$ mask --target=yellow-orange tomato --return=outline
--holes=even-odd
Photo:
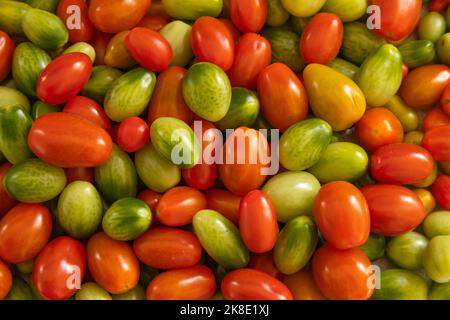
[[[417,189],[413,190],[422,202],[425,208],[425,212],[427,215],[433,211],[436,205],[436,201],[433,195],[430,191],[420,188],[422,189]]]
[[[147,28],[151,30],[158,31],[162,29],[168,22],[165,18],[158,16],[144,16],[136,26],[137,27],[142,27]]]
[[[290,290],[295,300],[324,300],[326,299],[320,291],[315,282],[310,272],[303,269],[297,273],[284,277],[283,281],[287,286]]]
[[[136,62],[127,49],[124,41],[126,37],[129,33],[129,31],[123,31],[113,36],[106,47],[106,51],[104,57],[104,63],[109,66],[117,68],[121,68],[125,69],[130,68],[136,64]]]

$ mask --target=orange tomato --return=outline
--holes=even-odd
[[[12,274],[9,268],[4,262],[0,260],[0,300],[2,300],[6,297],[10,290],[12,286]]]
[[[94,35],[91,40],[90,43],[94,48],[96,53],[96,56],[94,64],[97,65],[103,65],[105,64],[104,59],[107,48],[108,45],[112,37],[112,35],[98,31],[95,31]]]
[[[255,269],[266,273],[271,276],[280,280],[285,276],[277,269],[277,268],[274,262],[273,256],[273,252],[268,252],[264,253],[252,253],[248,267],[248,268]]]
[[[160,16],[144,16],[139,22],[136,26],[138,27],[142,27],[150,29],[156,31],[160,31],[168,22],[169,21],[165,18]]]
[[[427,113],[424,118],[423,121],[423,131],[426,132],[434,128],[441,126],[450,125],[450,116],[449,116],[440,109],[439,108],[435,108]]]
[[[316,284],[312,275],[309,271],[303,269],[295,274],[289,275],[284,277],[283,281],[287,286],[290,290],[293,295],[294,300],[324,300],[326,299],[320,291]]]
[[[205,194],[207,202],[207,208],[216,211],[220,213],[235,224],[238,224],[239,218],[239,209],[241,197],[234,194],[228,191],[219,189],[210,189]]]
[[[130,68],[137,64],[137,63],[132,56],[128,50],[125,44],[125,39],[129,33],[129,31],[125,31],[115,34],[108,43],[105,53],[104,58],[104,63],[109,66],[117,68],[121,68],[125,69]]]

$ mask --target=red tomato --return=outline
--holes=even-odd
[[[159,72],[168,68],[173,56],[172,48],[170,44],[160,33],[146,28],[136,27],[130,31],[125,40],[127,48],[131,54],[140,65],[149,70]]]
[[[9,169],[13,166],[9,163],[3,163],[5,164],[0,164],[0,218],[6,213],[13,207],[17,204],[17,201],[11,197],[10,196],[7,192],[2,182],[4,177]]]
[[[166,18],[159,16],[144,16],[139,22],[136,26],[137,27],[143,27],[152,30],[156,31],[160,31],[168,22]]]
[[[134,288],[138,284],[140,273],[140,268],[139,263],[131,247],[128,243],[112,239],[102,232],[99,232],[92,236],[87,243],[87,262],[90,273],[94,280],[104,289],[113,294],[117,294],[124,293]]]
[[[429,10],[431,11],[442,12],[446,9],[449,4],[449,0],[431,0],[429,6]]]
[[[57,8],[57,14],[59,18],[63,21],[67,28],[69,33],[69,43],[85,42],[89,42],[93,35],[94,31],[94,27],[88,16],[88,7],[84,0],[61,0]]]
[[[96,30],[94,33],[94,35],[91,40],[91,44],[94,48],[96,53],[95,64],[98,65],[104,65],[104,57],[109,43],[113,35],[104,33]]]
[[[213,187],[215,183],[218,176],[218,168],[217,164],[209,164],[202,162],[189,169],[182,169],[182,175],[184,180],[189,186],[198,190],[207,190]]]
[[[147,300],[206,300],[212,297],[216,290],[216,283],[214,275],[210,269],[203,265],[199,265],[191,267],[163,272],[156,276],[149,284],[147,288]]]
[[[290,290],[293,295],[294,300],[324,300],[326,299],[320,291],[317,286],[315,282],[311,272],[304,268],[298,272],[294,274],[290,275],[284,277],[283,281],[287,286]]]
[[[403,62],[402,67],[402,79],[406,78],[406,77],[409,73],[409,69]]]
[[[450,177],[447,175],[440,175],[436,180],[432,187],[432,192],[437,201],[440,206],[446,210],[450,210]]]
[[[312,63],[327,64],[336,57],[339,52],[343,38],[343,24],[341,20],[337,15],[330,13],[319,13],[311,19],[303,31],[300,41],[300,51],[306,63],[308,64]]]
[[[322,187],[315,199],[314,206],[314,218],[321,233],[326,240],[333,246],[338,249],[347,249],[359,246],[365,243],[369,237],[370,229],[370,215],[367,203],[363,195],[355,186],[350,183],[342,181],[337,181],[326,184]]]
[[[382,146],[394,143],[399,143],[403,141],[403,136],[404,134],[402,125],[396,116],[389,110],[385,108],[373,108],[368,110],[358,122],[355,127],[356,136],[360,144],[366,149],[370,151],[373,151]]]
[[[135,152],[139,150],[145,146],[149,142],[150,138],[150,129],[145,121],[138,117],[131,117],[126,119],[121,122],[118,128],[117,137],[117,141],[120,147],[127,152]]]
[[[251,256],[248,268],[255,269],[266,273],[271,276],[280,280],[285,276],[277,269],[277,268],[274,262],[273,257],[273,253],[271,252],[268,252],[259,254],[255,253],[254,252]]]
[[[423,121],[423,131],[426,132],[432,129],[437,127],[446,125],[450,125],[450,117],[440,109],[439,108],[435,108],[427,113],[424,118]]]
[[[241,197],[235,195],[228,191],[219,189],[210,189],[205,194],[207,202],[207,208],[216,211],[220,213],[235,224],[238,224],[239,220],[239,209]]]
[[[0,300],[3,300],[7,295],[11,289],[12,287],[12,274],[9,268],[4,262],[0,260]]]
[[[3,81],[9,75],[11,68],[14,50],[15,48],[14,44],[8,35],[8,34],[0,30],[0,81]]]
[[[238,30],[237,29],[229,19],[222,18],[220,19],[219,19],[227,28],[231,34],[235,43],[236,43],[241,35],[240,31]]]
[[[425,133],[422,142],[422,146],[426,149],[431,153],[435,160],[440,161],[447,162],[445,161],[450,161],[450,125],[444,125],[446,126],[441,126],[433,129]]]
[[[425,208],[419,197],[411,190],[401,186],[380,184],[375,185],[369,185],[362,188],[361,191],[366,199],[370,213],[371,228],[373,232],[381,234],[385,236],[395,236],[403,234],[412,230],[419,226],[425,216]]]
[[[240,37],[236,45],[234,62],[232,67],[228,71],[228,75],[230,79],[232,86],[237,87],[244,87],[250,89],[255,89],[260,72],[267,66],[270,64],[271,58],[271,47],[269,42],[265,38],[253,33],[249,33]]]
[[[206,208],[206,199],[201,192],[193,188],[181,186],[173,188],[164,194],[158,203],[156,210],[156,214],[158,221],[167,226],[183,226],[191,223],[193,217],[197,212]]]
[[[33,277],[34,285],[38,293],[44,298],[52,300],[64,300],[70,298],[79,289],[84,277],[86,269],[86,259],[85,248],[81,242],[67,236],[61,236],[53,240],[48,244],[44,248],[39,254],[34,264],[33,271]]]
[[[62,55],[54,59],[41,73],[37,81],[37,96],[46,103],[51,104],[62,104],[74,97],[81,91],[89,79],[92,68],[92,63],[89,57],[83,53],[74,52]]]
[[[273,127],[278,129],[282,132],[286,131],[290,126],[306,118],[308,114],[308,100],[306,91],[303,85],[296,75],[289,67],[282,63],[275,63],[266,67],[259,75],[257,86],[260,101],[264,117]]]
[[[148,189],[147,189],[139,193],[139,194],[137,198],[143,201],[148,205],[152,212],[152,213],[155,212],[156,208],[157,205],[162,196],[162,195],[158,193]]]
[[[159,269],[174,269],[190,267],[198,263],[202,254],[202,247],[195,234],[191,232],[173,228],[157,227],[146,232],[134,241],[133,245],[134,251],[138,259],[148,266]]]
[[[441,107],[444,112],[449,116],[450,116],[450,83],[445,89],[441,97],[440,102]]]
[[[374,289],[370,286],[371,269],[370,271],[371,262],[363,252],[359,249],[355,248],[344,250],[340,250],[333,248],[330,244],[325,244],[314,253],[312,264],[312,270],[314,279],[316,283],[323,295],[330,299],[337,300],[366,300],[370,298]]]
[[[261,271],[253,269],[242,268],[229,272],[223,279],[221,285],[221,290],[224,296],[228,300],[292,300],[293,298],[291,293],[284,283],[273,277]]]
[[[241,32],[246,33],[256,33],[260,31],[264,25],[266,21],[267,17],[267,7],[266,0],[229,0],[230,16],[233,23]]]
[[[67,184],[69,184],[74,181],[85,181],[89,182],[93,184],[95,183],[94,170],[93,168],[80,167],[78,167],[73,168],[66,168],[65,171],[67,180]]]
[[[75,114],[97,125],[105,130],[105,131],[110,132],[111,128],[111,122],[104,110],[97,102],[92,99],[82,96],[76,96],[69,100],[62,111],[65,112]]]

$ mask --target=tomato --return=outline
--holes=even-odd
[[[437,201],[440,206],[446,210],[450,210],[450,176],[446,175],[440,175],[436,180],[432,187],[432,192]]]
[[[0,30],[0,81],[3,81],[9,75],[11,68],[15,46],[8,34],[3,31]]]
[[[429,10],[431,11],[442,12],[447,8],[448,4],[448,0],[432,0],[430,1]]]
[[[97,65],[101,65],[105,64],[104,59],[107,47],[112,37],[112,35],[98,31],[95,31],[93,36],[90,42],[93,47],[94,47],[96,54],[95,64]]]
[[[259,74],[264,68],[270,64],[271,58],[271,50],[270,43],[265,38],[253,33],[249,33],[240,37],[236,45],[234,62],[232,67],[228,71],[228,75],[233,87],[244,87],[250,89],[255,88]]]
[[[293,295],[294,300],[325,300],[325,298],[320,291],[315,283],[311,272],[302,269],[302,270],[292,275],[284,277],[283,281],[291,291]]]
[[[144,147],[148,143],[150,139],[150,129],[145,121],[138,117],[131,117],[126,119],[121,122],[118,128],[117,135],[117,142],[124,151],[132,153],[137,151]]]
[[[424,205],[416,194],[411,190],[401,186],[381,184],[369,185],[362,188],[361,191],[366,199],[370,213],[371,228],[373,232],[381,234],[385,236],[394,236],[403,234],[416,228],[421,223],[425,216],[425,212]]]
[[[266,273],[271,276],[280,280],[282,279],[284,275],[278,270],[274,262],[273,256],[273,252],[268,252],[264,253],[252,253],[248,267],[248,268],[255,269]]]
[[[307,25],[302,34],[300,42],[300,50],[304,59],[307,64],[314,63],[324,64],[325,65],[332,61],[338,55],[343,39],[343,24],[341,20],[337,15],[330,13],[319,13],[313,17]]]
[[[423,121],[423,131],[426,132],[434,128],[441,126],[450,125],[450,116],[449,116],[440,109],[439,108],[435,108],[427,113],[424,118]]]
[[[75,52],[62,55],[53,60],[41,73],[37,81],[37,94],[39,98],[46,103],[51,104],[62,104],[74,97],[81,91],[89,79],[92,69],[92,63],[90,59],[86,54]]]
[[[168,23],[168,21],[165,17],[157,16],[144,16],[139,22],[136,26],[137,27],[142,27],[150,29],[150,30],[159,31]]]
[[[256,33],[260,31],[264,25],[266,21],[267,17],[267,9],[266,0],[229,0],[230,16],[233,23],[242,33]]]
[[[198,190],[207,190],[213,187],[215,183],[218,176],[218,169],[217,164],[213,163],[214,164],[208,164],[203,162],[198,164],[191,168],[187,169],[182,169],[182,176],[184,180],[189,186]]]
[[[137,63],[127,48],[125,40],[128,35],[130,31],[126,30],[116,34],[111,38],[107,45],[103,60],[104,60],[105,65],[116,68],[123,69],[128,69],[134,67]]]
[[[335,249],[330,244],[326,244],[317,250],[313,257],[312,266],[313,277],[316,283],[323,295],[330,299],[337,300],[368,300],[373,293],[373,289],[370,285],[370,280],[371,272],[370,270],[371,262],[361,250],[357,248],[342,250]]]
[[[409,69],[407,65],[403,63],[402,66],[402,79],[406,78],[406,77],[409,73]]]
[[[211,189],[206,192],[205,195],[207,202],[207,208],[218,212],[234,223],[238,225],[239,217],[239,209],[241,198],[240,196],[235,195],[228,191],[219,189]]]
[[[17,203],[16,200],[11,197],[7,192],[3,183],[3,179],[7,172],[12,166],[12,164],[11,164],[7,162],[7,163],[0,164],[0,218],[12,208]]]
[[[86,269],[86,259],[85,248],[81,242],[67,236],[62,236],[54,239],[44,247],[44,248],[39,254],[34,264],[33,271],[33,279],[34,285],[37,291],[42,297],[52,300],[64,300],[69,298],[76,293],[78,286],[82,284]]]
[[[240,31],[237,29],[229,19],[228,19],[223,18],[219,19],[227,28],[231,34],[235,43],[236,43],[241,35]]]
[[[65,169],[66,178],[67,180],[67,184],[69,184],[74,181],[86,181],[91,183],[94,184],[94,169],[92,168],[80,167],[76,167],[72,168],[69,168]]]
[[[162,196],[162,195],[158,193],[148,189],[145,190],[141,192],[140,192],[137,198],[145,202],[149,207],[153,213],[155,212],[157,205]]]
[[[110,132],[111,128],[111,122],[104,110],[98,103],[91,99],[83,96],[76,96],[69,100],[62,111],[65,112],[75,114],[97,125],[105,130],[105,131]]]
[[[85,42],[89,42],[93,35],[94,31],[94,27],[88,16],[88,6],[84,0],[61,0],[58,5],[56,13],[61,20],[63,21],[67,28],[69,33],[69,43]]]
[[[426,149],[432,154],[434,159],[438,161],[444,161],[442,162],[450,161],[450,125],[447,125],[438,127],[426,132],[422,140],[422,146]]]
[[[364,148],[370,151],[373,151],[382,146],[385,145],[402,142],[404,133],[402,125],[396,116],[389,110],[385,108],[372,108],[367,111],[356,125],[356,135],[359,142]]]
[[[147,288],[147,300],[207,300],[213,295],[216,289],[216,284],[214,275],[210,269],[203,265],[193,266],[193,267],[167,271],[159,274],[150,282]]]
[[[221,290],[224,296],[228,300],[292,300],[293,298],[291,293],[284,283],[273,277],[261,271],[253,269],[242,268],[229,272],[223,279],[221,285]]]
[[[432,193],[429,191],[425,189],[415,189],[413,190],[420,199],[422,202],[424,206],[426,215],[427,215],[434,211],[434,210],[436,206],[436,201]]]
[[[9,268],[4,262],[0,260],[0,300],[3,300],[7,295],[11,289],[12,287],[13,277],[12,279],[12,274]]]
[[[140,268],[139,263],[131,247],[128,243],[112,239],[102,232],[99,232],[92,236],[87,243],[87,261],[89,270],[92,277],[99,285],[109,292],[115,294],[125,293],[135,287],[138,283],[140,272]]]

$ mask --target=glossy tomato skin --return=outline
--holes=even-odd
[[[423,121],[423,131],[426,132],[437,127],[441,126],[450,125],[450,117],[443,111],[439,108],[435,108],[427,113],[424,118]]]
[[[215,183],[218,176],[218,169],[217,164],[213,163],[214,164],[208,164],[203,162],[198,164],[191,168],[187,169],[182,169],[182,176],[184,180],[189,186],[198,190],[207,190],[213,187]]]
[[[267,17],[267,9],[266,0],[229,0],[230,16],[233,23],[242,33],[256,33],[260,31],[264,25],[266,21]]]
[[[248,268],[255,269],[264,272],[273,277],[281,281],[284,276],[277,268],[274,262],[273,256],[273,252],[269,252],[261,253],[253,253],[250,258],[250,262],[249,263]]]
[[[378,233],[387,236],[394,236],[403,234],[416,228],[423,220],[425,216],[425,208],[419,197],[411,190],[401,186],[382,184],[369,185],[360,189],[366,199],[370,211],[371,225],[372,232]]]
[[[103,108],[95,101],[89,98],[82,96],[76,96],[69,100],[62,110],[65,112],[77,115],[97,125],[105,130],[105,131],[110,132],[111,128],[111,121],[106,114]]]
[[[220,213],[235,224],[238,224],[239,220],[239,209],[241,197],[234,194],[228,191],[220,189],[211,189],[206,192],[205,195],[207,202],[207,208],[216,211]]]
[[[162,196],[161,194],[148,189],[144,190],[145,191],[140,192],[137,198],[145,202],[149,207],[153,214],[155,212],[156,208],[157,205]]]
[[[371,173],[374,179],[381,183],[394,184],[414,184],[428,177],[432,172],[434,164],[434,161],[430,153],[425,149],[417,145],[405,143],[396,143],[383,146],[377,149],[371,156]]]
[[[148,143],[150,139],[150,129],[145,121],[138,117],[131,117],[122,121],[119,125],[117,133],[117,142],[124,151],[132,153],[137,151],[144,147]]]
[[[369,286],[371,273],[370,269],[371,263],[364,253],[360,249],[356,248],[341,250],[334,248],[329,244],[326,244],[317,250],[313,257],[312,265],[313,277],[318,287],[326,298],[336,300],[366,300],[370,298],[373,292],[373,288]]]
[[[3,81],[8,75],[10,73],[15,46],[8,34],[3,31],[0,30],[0,81]]]
[[[73,16],[75,12],[79,12],[78,20],[79,24],[77,27],[68,29],[69,35],[69,43],[85,42],[89,42],[92,37],[94,33],[94,27],[88,16],[88,6],[84,0],[61,0],[58,5],[57,10],[57,14],[60,19],[64,22],[66,26],[71,24],[68,23],[73,21]],[[78,11],[73,10],[73,6],[77,6]]]
[[[159,274],[150,282],[147,288],[147,300],[207,300],[213,295],[216,289],[216,283],[214,275],[210,269],[203,265],[198,265],[192,267],[167,271]]]
[[[34,285],[37,291],[42,297],[52,300],[62,300],[70,298],[77,290],[76,285],[82,283],[86,269],[86,256],[85,249],[82,243],[70,237],[62,236],[53,240],[45,246],[38,256],[34,264],[33,273],[33,277]]]
[[[287,287],[279,280],[261,271],[253,269],[242,268],[229,272],[223,279],[221,285],[221,290],[224,296],[228,300],[292,300],[293,298],[291,293]]]
[[[6,263],[1,260],[0,261],[0,300],[3,300],[7,295],[11,289],[12,285],[12,274],[9,268]]]
[[[339,52],[342,43],[343,35],[343,24],[341,20],[337,15],[330,13],[320,13],[315,15],[307,25],[302,34],[300,41],[300,51],[306,63],[308,64],[312,63],[327,64],[336,57]],[[323,46],[325,42],[327,45]]]
[[[90,43],[94,48],[96,53],[95,64],[98,65],[103,65],[105,64],[104,59],[108,45],[113,35],[111,34],[104,33],[97,30],[95,30],[94,34],[90,42]]]
[[[7,162],[6,163],[0,164],[0,218],[5,214],[12,208],[17,204],[17,201],[10,196],[7,192],[3,183],[2,184],[3,178],[6,174],[6,173],[12,166],[13,165]]]
[[[440,206],[446,210],[450,210],[450,177],[447,175],[440,175],[436,180],[432,187],[432,192],[437,201]]]
[[[95,183],[94,179],[94,170],[93,168],[81,167],[77,167],[73,168],[69,168],[65,169],[66,178],[67,180],[67,184],[69,184],[74,181],[85,181],[89,182],[93,184]]]
[[[326,240],[335,248],[344,250],[359,246],[365,243],[369,236],[370,230],[370,215],[368,206],[363,195],[355,186],[350,183],[342,181],[335,181],[322,186],[314,202],[314,218],[321,233]]]
[[[440,161],[450,161],[450,125],[446,125],[444,126],[440,126],[430,130],[426,132],[422,140],[422,146],[430,152],[435,160]]]

